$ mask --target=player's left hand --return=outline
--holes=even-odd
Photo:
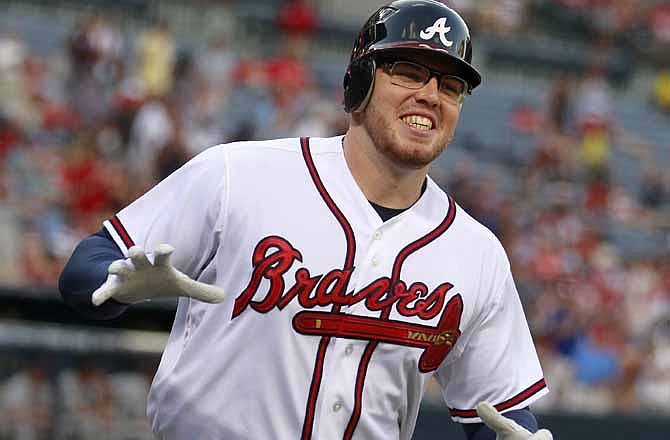
[[[483,422],[497,434],[497,440],[553,440],[553,436],[549,430],[543,429],[538,430],[536,433],[532,433],[518,424],[513,420],[502,415],[488,402],[482,402],[477,405],[476,410]]]

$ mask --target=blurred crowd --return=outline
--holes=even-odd
[[[238,44],[225,29],[198,47],[184,48],[168,20],[152,20],[130,37],[112,17],[103,14],[83,15],[57,52],[39,55],[20,33],[0,34],[0,217],[0,283],[4,285],[54,287],[61,269],[77,241],[102,227],[100,223],[205,148],[228,141],[309,135],[326,136],[344,133],[348,122],[341,108],[341,90],[326,86],[306,57],[319,45],[312,40],[321,20],[309,1],[292,0],[281,3],[276,15],[278,32],[272,53],[240,52]],[[522,156],[506,157],[492,153],[494,146],[471,146],[475,153],[457,163],[431,173],[464,208],[495,232],[507,249],[552,394],[538,403],[538,408],[571,412],[670,412],[670,173],[654,154],[669,154],[670,128],[664,145],[651,146],[625,130],[616,116],[614,95],[602,66],[595,62],[587,71],[546,78],[546,95],[542,106],[520,105],[500,117],[509,121],[512,142],[530,146]],[[450,2],[473,18],[475,25],[499,33],[522,33],[530,12],[529,1],[480,2],[457,0]],[[651,15],[637,16],[633,1],[544,1],[581,14],[600,14],[603,27],[624,34]],[[648,92],[649,102],[639,100],[651,113],[670,114],[670,70],[660,67]],[[0,383],[2,409],[27,389],[40,390],[40,371],[25,370]],[[87,373],[65,371],[38,400],[54,399],[71,408],[79,404],[66,396]],[[625,155],[643,170],[635,186],[621,180],[612,170],[613,158]],[[661,43],[670,39],[667,5],[654,9],[655,37]],[[119,385],[99,385],[90,392],[110,406]],[[632,253],[618,238],[621,232],[649,243]],[[431,387],[427,399],[434,402],[441,399]],[[0,431],[0,438],[52,438],[35,436],[13,437]],[[617,26],[604,25],[602,20],[616,20]],[[471,147],[464,141],[453,149]],[[122,381],[105,376],[110,384]]]
[[[33,359],[29,365],[19,361],[22,367],[16,369],[0,383],[0,440],[89,440],[94,438],[101,440],[153,440],[148,420],[144,415],[151,376],[142,371],[125,369],[111,368],[94,359],[86,359],[73,366],[64,365],[58,369],[41,366]]]

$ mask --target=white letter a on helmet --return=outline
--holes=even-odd
[[[446,34],[450,31],[451,27],[446,25],[447,17],[442,17],[437,19],[433,25],[428,27],[420,32],[420,37],[425,40],[428,40],[434,37],[434,36],[438,32],[440,40],[444,46],[449,47],[453,46],[453,41],[446,39]]]

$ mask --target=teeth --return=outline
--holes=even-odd
[[[409,115],[402,118],[404,122],[413,127],[423,130],[430,130],[432,127],[432,121],[428,118],[422,116],[416,115]]]

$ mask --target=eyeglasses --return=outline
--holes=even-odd
[[[381,67],[390,75],[392,83],[396,85],[411,89],[419,89],[426,85],[432,77],[437,77],[440,93],[451,102],[456,103],[461,103],[468,91],[467,83],[462,79],[456,76],[431,70],[428,67],[407,61],[390,61],[380,60]]]

